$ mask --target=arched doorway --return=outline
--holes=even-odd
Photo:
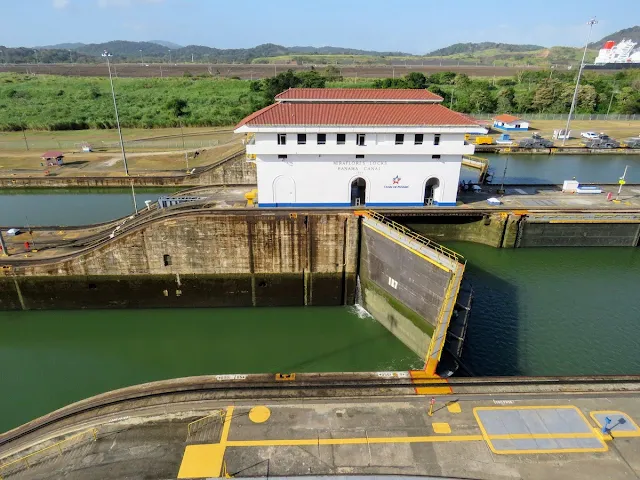
[[[296,190],[295,183],[292,177],[284,176],[280,176],[275,179],[274,184],[274,203],[278,206],[287,206],[295,203],[296,199]]]
[[[424,198],[424,205],[432,205],[434,202],[435,194],[440,185],[440,183],[438,179],[434,177],[428,179],[425,185]]]
[[[366,182],[363,178],[359,177],[351,181],[351,206],[356,206],[365,205],[366,191]]]

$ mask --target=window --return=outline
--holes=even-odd
[[[297,137],[297,143],[302,145],[306,144],[306,134],[298,134]]]
[[[288,158],[287,155],[278,155],[278,159],[281,160],[286,160]]]
[[[326,134],[322,133],[318,133],[320,134],[317,134],[317,144],[322,145],[326,144]]]
[[[440,144],[440,134],[436,134],[435,136],[434,134],[434,145],[436,145],[436,146]]]
[[[168,266],[172,265],[171,256],[168,254],[164,254],[163,256],[163,260],[164,266]]]
[[[404,143],[404,134],[396,134],[395,137],[395,143],[396,145],[400,145]]]
[[[365,146],[365,141],[366,135],[364,134],[357,134],[356,140],[358,146]]]
[[[278,145],[286,145],[286,134],[279,134],[277,135]]]
[[[346,140],[346,134],[337,134],[337,144],[341,145],[345,144]]]
[[[356,157],[356,159],[364,159],[365,157],[365,155],[361,154],[357,154]]]
[[[417,145],[422,145],[424,136],[423,134],[415,134],[415,139],[414,144]]]
[[[440,159],[441,157],[441,155],[432,155],[432,159]]]

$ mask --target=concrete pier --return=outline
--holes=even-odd
[[[192,478],[318,475],[387,474],[486,479],[537,478],[560,479],[600,478],[623,479],[640,476],[640,377],[578,378],[494,378],[425,382],[411,372],[374,372],[361,374],[239,375],[177,379],[118,390],[71,405],[0,436],[0,474],[5,478],[45,479],[60,476],[67,478]]]

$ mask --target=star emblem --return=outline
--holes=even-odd
[[[393,184],[396,185],[394,184],[399,184],[401,179],[399,176],[395,176],[392,180]]]

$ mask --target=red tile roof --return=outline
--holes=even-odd
[[[507,123],[510,123],[520,119],[521,118],[517,117],[507,114],[504,114],[494,117],[494,120],[496,120]]]
[[[44,153],[43,153],[41,157],[41,158],[46,159],[63,157],[65,155],[61,152],[57,151],[48,151]]]
[[[281,101],[294,101],[298,100],[309,101],[343,101],[347,100],[358,101],[380,101],[413,102],[441,102],[443,98],[425,89],[371,89],[349,88],[291,88],[277,95],[275,99]]]
[[[440,104],[426,103],[309,103],[285,102],[271,105],[248,116],[239,123],[236,128],[246,125],[257,126],[277,126],[290,125],[313,126],[352,126],[356,125],[369,126],[478,126],[478,122],[465,115],[450,110]]]

